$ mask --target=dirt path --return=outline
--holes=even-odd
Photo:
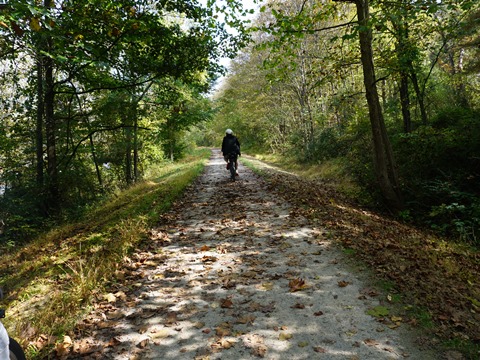
[[[91,358],[114,359],[252,359],[260,357],[268,359],[362,359],[439,359],[434,355],[415,346],[405,324],[395,323],[395,319],[383,323],[365,313],[372,308],[381,314],[380,296],[362,281],[363,273],[352,273],[348,266],[343,264],[342,253],[330,245],[328,229],[311,227],[306,219],[296,214],[293,207],[268,192],[261,179],[240,164],[238,181],[230,183],[223,159],[215,150],[205,173],[189,191],[185,199],[163,218],[160,227],[152,230],[152,241],[147,252],[139,252],[130,262],[129,269],[123,273],[128,286],[118,284],[118,291],[105,298],[80,328],[84,338],[76,343],[77,353]]]

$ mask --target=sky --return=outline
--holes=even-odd
[[[258,5],[254,4],[254,0],[243,0],[242,2],[244,9],[258,9]],[[220,59],[220,64],[228,69],[231,61],[229,58],[224,58]],[[214,92],[220,87],[223,81],[224,77],[222,77],[217,80],[217,83],[214,89]],[[225,0],[216,0],[219,5],[226,2],[225,1]],[[207,1],[208,0],[200,0],[200,4],[201,3],[205,5]],[[252,14],[247,16],[247,18],[253,18],[256,14]]]

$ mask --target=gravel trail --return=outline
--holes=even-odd
[[[385,299],[365,281],[366,275],[344,262],[344,255],[331,244],[331,235],[326,228],[313,227],[286,202],[269,192],[261,179],[240,163],[238,181],[230,182],[221,153],[215,149],[205,172],[151,233],[151,241],[148,251],[138,252],[131,260],[124,279],[129,285],[118,285],[118,291],[100,303],[85,322],[85,343],[95,343],[101,351],[88,353],[91,358],[116,359],[276,359],[326,359],[339,360],[406,359],[439,359],[434,354],[417,346],[407,324],[389,314],[383,314],[384,322],[366,313],[372,309],[381,315]]]

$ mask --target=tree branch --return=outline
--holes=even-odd
[[[114,126],[115,127],[102,128],[94,130],[89,133],[81,139],[78,142],[74,148],[71,154],[68,158],[65,164],[64,168],[66,169],[70,163],[71,161],[75,156],[78,149],[83,142],[89,140],[89,138],[97,132],[110,131],[116,130],[122,128],[133,128],[133,126],[129,126],[121,124],[122,125]],[[151,130],[150,128],[140,127],[137,126],[137,129],[146,130]]]

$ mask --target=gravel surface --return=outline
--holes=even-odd
[[[436,355],[421,347],[402,319],[382,312],[390,305],[367,281],[367,274],[345,262],[345,255],[331,244],[329,229],[310,226],[308,220],[295,213],[294,208],[268,191],[260,178],[240,163],[238,181],[230,182],[221,154],[215,149],[206,171],[152,232],[148,251],[139,252],[131,259],[125,281],[130,285],[118,285],[118,291],[100,303],[85,323],[85,352],[90,358],[125,359],[292,359],[439,359]],[[373,309],[381,319],[366,314]],[[93,352],[91,344],[96,345],[101,351]]]

